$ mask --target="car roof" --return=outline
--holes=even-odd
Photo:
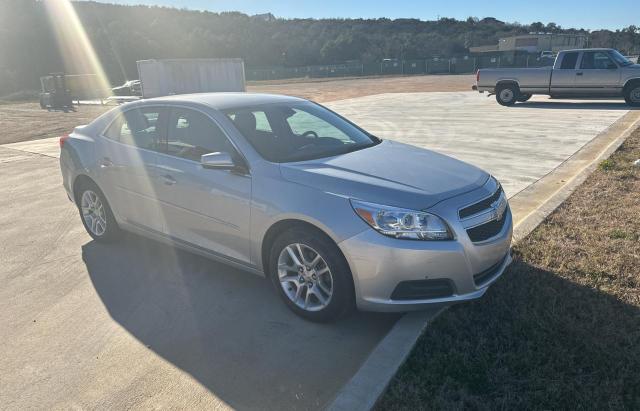
[[[174,104],[179,103],[197,103],[206,105],[218,110],[223,110],[236,108],[256,106],[265,104],[290,102],[304,102],[308,100],[295,97],[283,95],[257,93],[235,92],[216,92],[212,93],[202,93],[178,95],[167,96],[141,100],[141,104],[150,103],[170,103]]]

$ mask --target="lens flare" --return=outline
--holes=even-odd
[[[69,0],[43,0],[53,31],[55,34],[59,50],[64,63],[65,72],[71,74],[95,74],[97,78],[97,82],[96,87],[102,90],[110,90],[110,83],[84,28],[81,23],[75,10]]]

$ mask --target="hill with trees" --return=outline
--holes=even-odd
[[[553,23],[522,24],[503,22],[490,17],[481,19],[471,17],[463,21],[449,18],[442,18],[436,21],[424,21],[417,19],[281,19],[269,14],[250,16],[236,12],[219,13],[160,7],[114,5],[94,2],[75,2],[74,6],[84,27],[111,82],[117,84],[137,76],[136,60],[158,58],[215,57],[242,57],[248,67],[291,66],[338,63],[350,60],[369,62],[389,58],[410,59],[467,54],[469,46],[496,44],[500,37],[533,32],[572,33],[590,33],[591,46],[614,47],[624,52],[640,51],[640,31],[634,26],[615,31],[603,30],[589,32],[582,29],[565,29]],[[27,89],[37,89],[39,76],[62,70],[63,66],[54,35],[43,3],[36,0],[0,0],[0,95]]]

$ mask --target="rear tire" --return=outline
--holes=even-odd
[[[518,102],[525,102],[529,100],[532,96],[531,94],[520,94],[518,98],[517,99]]]
[[[109,205],[104,195],[100,189],[95,183],[87,181],[82,183],[77,190],[76,196],[76,200],[81,220],[88,234],[95,240],[101,242],[109,242],[118,238],[121,232]]]
[[[499,85],[496,89],[496,100],[500,105],[507,106],[511,106],[516,103],[517,99],[520,94],[517,86],[513,84],[508,84],[504,85]]]
[[[321,232],[301,227],[296,227],[282,233],[276,238],[271,247],[269,258],[268,274],[274,287],[287,306],[297,315],[314,322],[327,322],[334,321],[350,312],[354,306],[354,290],[351,272],[342,254],[336,244]]]
[[[629,86],[625,89],[624,95],[625,101],[629,106],[636,107],[640,107],[640,82],[637,82]]]

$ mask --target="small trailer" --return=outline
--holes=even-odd
[[[245,73],[243,60],[238,58],[226,58],[224,59],[178,59],[142,60],[137,62],[139,75],[142,85],[142,98],[150,98],[170,95],[209,92],[245,92]]]

